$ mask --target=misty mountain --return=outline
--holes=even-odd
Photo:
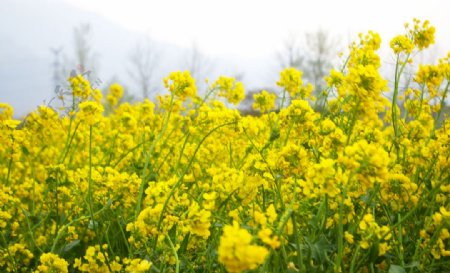
[[[140,34],[124,29],[117,25],[92,13],[77,9],[61,1],[49,0],[37,1],[15,0],[2,0],[0,4],[0,35],[2,42],[0,46],[0,80],[2,84],[0,91],[0,101],[8,102],[14,106],[17,114],[21,115],[33,109],[38,105],[50,100],[54,94],[55,84],[52,79],[53,75],[52,65],[54,58],[51,49],[62,48],[62,59],[69,60],[74,59],[73,36],[73,29],[83,23],[90,23],[92,30],[92,41],[89,41],[97,57],[98,67],[97,75],[102,82],[108,82],[110,78],[126,80],[127,74],[126,68],[128,55],[130,50]]]
[[[97,64],[95,73],[104,85],[114,80],[125,85],[131,94],[138,98],[141,97],[137,85],[131,80],[129,73],[131,66],[129,59],[130,53],[138,41],[143,39],[144,34],[132,31],[112,22],[93,13],[78,9],[62,1],[52,0],[29,1],[25,0],[1,0],[0,5],[0,72],[0,102],[6,102],[14,106],[16,116],[21,116],[34,109],[37,105],[49,102],[54,96],[55,84],[53,80],[53,68],[54,56],[51,49],[62,49],[62,59],[67,65],[74,56],[74,28],[86,23],[90,23],[92,40],[89,42],[96,57]],[[162,89],[162,78],[171,71],[186,69],[183,65],[189,54],[189,49],[178,47],[174,45],[155,41],[154,46],[163,54],[154,78],[159,81],[155,84],[157,90]],[[204,76],[216,77],[220,72],[230,75],[241,73],[251,64],[245,60],[233,60],[229,58],[208,58],[212,73]],[[69,69],[75,69],[77,65],[73,64]],[[260,62],[254,67],[262,67]]]

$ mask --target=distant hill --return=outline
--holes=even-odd
[[[104,83],[110,83],[112,79],[119,80],[135,97],[140,98],[140,93],[136,84],[130,77],[128,72],[130,67],[129,56],[137,41],[143,38],[144,34],[127,29],[118,24],[96,14],[80,9],[60,0],[0,0],[0,102],[7,102],[15,108],[15,117],[22,117],[37,106],[52,99],[54,95],[55,85],[52,79],[53,75],[52,64],[54,60],[51,49],[63,47],[63,55],[72,60],[74,56],[73,41],[73,28],[88,22],[91,26],[93,51],[97,53],[99,66],[97,73],[100,80]],[[274,56],[267,56],[263,58],[240,58],[233,56],[208,56],[211,69],[207,75],[212,82],[219,75],[236,76],[243,82],[247,90],[274,85],[278,75],[278,67],[274,61]],[[155,46],[161,50],[163,55],[155,77],[158,81],[156,89],[162,90],[162,78],[167,75],[170,71],[187,69],[183,64],[188,57],[190,48],[182,48],[172,44],[155,41]],[[204,79],[196,79],[200,86]],[[200,88],[199,92],[205,90]]]
[[[83,23],[90,23],[92,30],[92,41],[93,51],[97,53],[99,65],[98,76],[102,82],[106,83],[115,78],[128,85],[138,98],[137,88],[130,79],[128,71],[130,66],[129,61],[130,50],[132,50],[138,40],[143,38],[144,34],[131,31],[95,14],[76,8],[62,1],[54,0],[41,0],[37,1],[19,0],[1,0],[0,6],[0,102],[10,103],[15,109],[16,116],[22,116],[44,102],[52,98],[55,87],[52,81],[53,72],[52,68],[53,56],[50,49],[62,47],[65,55],[69,58],[73,57],[73,28]],[[180,61],[188,49],[180,48],[176,46],[155,41],[156,46],[164,53],[163,58],[157,70],[159,72],[156,77],[161,80],[169,71],[183,69]]]
[[[18,0],[1,0],[0,5],[0,69],[0,101],[12,104],[16,110],[16,115],[22,115],[52,97],[55,87],[52,81],[53,70],[51,65],[53,58],[50,48],[63,47],[65,53],[69,58],[72,54],[73,28],[81,23],[86,22],[92,24],[95,51],[100,52],[101,74],[109,77],[114,74],[120,74],[125,73],[122,65],[125,61],[126,52],[129,48],[137,35],[95,15],[72,7],[61,1],[49,0],[34,1]]]

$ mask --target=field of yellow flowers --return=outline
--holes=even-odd
[[[230,104],[238,104],[244,97],[244,86],[233,78],[221,77],[210,85],[204,98],[198,97],[195,82],[188,72],[173,72],[163,80],[169,94],[160,96],[157,102],[120,103],[124,89],[114,83],[105,97],[81,75],[69,78],[70,91],[63,100],[66,112],[41,106],[22,120],[13,120],[13,108],[3,102],[0,107],[0,272],[325,272],[450,272],[450,125],[445,108],[450,82],[450,54],[433,65],[420,65],[409,86],[403,89],[404,69],[415,61],[413,56],[433,43],[435,29],[426,21],[414,20],[402,35],[395,36],[390,43],[396,62],[390,89],[387,80],[379,76],[380,59],[376,52],[382,43],[379,35],[373,32],[359,36],[359,40],[350,45],[350,52],[342,67],[331,71],[327,79],[328,87],[316,99],[311,96],[313,86],[302,82],[302,72],[292,68],[282,70],[277,85],[284,90],[280,96],[264,91],[254,96],[253,108],[261,113],[257,116],[243,116]]]

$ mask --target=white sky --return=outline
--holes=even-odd
[[[273,54],[291,32],[315,31],[320,27],[340,36],[345,46],[359,32],[374,30],[381,34],[385,45],[396,34],[403,33],[403,23],[412,21],[413,16],[423,20],[428,19],[437,29],[436,37],[439,45],[439,51],[446,52],[450,49],[450,0],[429,0],[425,1],[415,0],[382,0],[376,1],[354,0],[307,0],[229,0],[225,1],[205,0],[129,0],[125,1],[115,0],[66,0],[73,5],[99,14],[129,29],[151,33],[152,38],[186,47],[192,46],[193,41],[206,53],[218,56],[226,56],[230,55],[254,58]]]

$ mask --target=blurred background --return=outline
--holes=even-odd
[[[235,0],[221,1],[193,0],[189,1],[177,0],[158,1],[144,0],[115,1],[111,0],[0,0],[0,102],[10,103],[15,109],[15,117],[21,117],[41,104],[48,104],[55,98],[57,90],[61,88],[72,71],[87,74],[95,86],[105,91],[110,83],[117,82],[125,87],[127,100],[153,99],[156,95],[164,93],[162,80],[170,71],[189,70],[196,79],[201,94],[207,86],[205,79],[213,81],[220,75],[232,76],[243,82],[249,95],[262,89],[277,91],[276,84],[279,72],[283,67],[294,66],[304,71],[304,81],[313,83],[318,90],[324,86],[323,76],[327,75],[331,67],[339,67],[343,61],[337,56],[341,52],[346,52],[348,44],[356,39],[358,33],[373,30],[380,34],[383,42],[380,52],[383,64],[381,73],[388,77],[393,74],[394,57],[389,48],[389,41],[394,35],[404,33],[404,22],[411,22],[414,17],[422,20],[429,20],[436,28],[436,45],[415,57],[418,62],[434,63],[450,51],[450,1],[444,0],[421,1],[417,0],[402,1],[320,0],[316,1],[290,0]]]

